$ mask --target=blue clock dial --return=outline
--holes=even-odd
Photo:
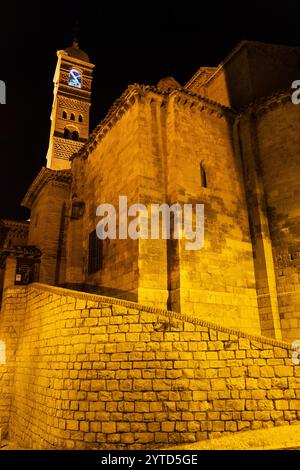
[[[68,85],[73,87],[80,88],[82,87],[82,78],[81,74],[78,70],[72,69],[71,69],[69,73],[68,84]]]

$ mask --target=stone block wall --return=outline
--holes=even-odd
[[[68,183],[52,180],[45,185],[38,195],[31,208],[31,219],[28,244],[37,246],[42,251],[43,255],[40,267],[40,281],[54,285],[65,280],[65,267],[66,260],[63,246],[64,242],[62,235],[65,222],[63,216],[66,211],[65,204],[69,202],[70,196],[70,188]]]
[[[251,105],[241,118],[240,127],[242,157],[244,164],[247,198],[251,223],[256,281],[262,332],[271,337],[272,329],[279,330],[285,340],[291,341],[300,337],[300,196],[299,187],[300,165],[300,149],[299,128],[300,107],[292,104],[290,90],[276,94],[256,105],[254,114]]]
[[[21,334],[22,323],[24,319],[24,314],[26,307],[27,287],[17,287],[19,288],[6,289],[1,308],[0,315],[0,341],[4,343],[5,354],[0,354],[0,435],[2,438],[7,435],[9,426],[14,375],[16,364],[16,352],[19,338]]]
[[[0,365],[1,385],[6,377],[6,389],[2,388],[0,419],[5,432],[8,428],[8,405],[11,397],[9,428],[9,436],[20,444],[33,448],[89,449],[106,448],[159,448],[171,443],[192,442],[242,430],[300,423],[300,366],[292,365],[290,344],[229,329],[191,317],[125,301],[36,284],[24,288],[12,288],[5,291],[5,303],[1,313],[0,339],[6,340],[8,347],[8,364]]]
[[[96,208],[103,203],[112,204],[116,209],[118,223],[119,196],[128,196],[128,206],[138,201],[138,195],[140,167],[138,163],[141,159],[139,136],[139,120],[138,109],[133,100],[128,109],[110,129],[109,135],[102,136],[97,145],[90,154],[88,159],[81,162],[76,159],[72,162],[73,184],[79,197],[85,202],[85,211],[81,221],[82,246],[77,248],[83,259],[80,264],[84,283],[95,286],[101,286],[103,295],[114,295],[132,300],[138,300],[138,245],[136,240],[127,239],[107,240],[103,243],[103,258],[102,269],[94,273],[88,273],[89,242],[89,235],[95,230],[100,218],[96,216]],[[67,267],[67,279],[72,282],[69,275],[72,266]]]
[[[290,341],[300,337],[300,140],[299,135],[300,107],[292,104],[289,92],[280,97],[271,100],[259,109],[259,113],[256,123],[256,127],[260,164],[265,192],[272,244],[281,324],[283,338]]]
[[[217,323],[232,327],[238,324],[240,329],[256,334],[260,334],[260,329],[251,239],[248,220],[248,213],[240,158],[235,152],[232,136],[233,125],[230,113],[218,107],[213,108],[196,102],[192,107],[192,98],[177,96],[169,106],[168,151],[169,184],[168,189],[171,202],[192,203],[195,213],[195,204],[204,203],[204,248],[191,251],[186,249],[186,240],[179,241],[178,262],[170,265],[171,276],[178,271],[178,280],[176,284],[180,299],[178,303],[181,307],[172,309],[208,320],[214,319]],[[200,164],[205,168],[207,188],[201,185]]]

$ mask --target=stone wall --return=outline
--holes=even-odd
[[[66,261],[65,250],[65,244],[63,235],[66,223],[65,216],[67,213],[66,204],[69,204],[70,196],[70,187],[68,182],[55,181],[54,179],[47,182],[38,194],[31,208],[31,219],[28,244],[37,246],[41,250],[43,254],[40,267],[40,274],[39,281],[53,285],[65,282],[65,265]]]
[[[113,122],[105,134],[99,134],[88,155],[75,158],[72,163],[74,193],[87,204],[81,221],[71,221],[68,234],[69,259],[77,258],[78,269],[82,271],[82,279],[76,282],[102,287],[100,293],[186,313],[208,320],[214,318],[217,322],[232,327],[237,324],[246,331],[256,334],[260,331],[252,248],[241,163],[233,142],[233,115],[230,111],[196,96],[180,91],[162,93],[153,88],[136,86],[123,102],[110,118]],[[128,206],[138,202],[148,206],[152,203],[183,204],[204,204],[205,232],[205,244],[203,249],[186,250],[186,241],[148,240],[106,240],[103,244],[103,267],[91,275],[87,271],[89,233],[93,232],[100,218],[96,217],[96,208],[101,203],[111,203],[118,209],[118,195],[128,195]],[[207,177],[207,187],[201,186],[200,163],[204,165]],[[75,271],[68,261],[67,282],[74,284],[74,277],[69,274]],[[83,238],[75,247],[71,241],[77,237]],[[75,229],[75,224],[82,224]]]
[[[289,90],[275,95],[255,106],[255,114],[251,105],[240,118],[240,129],[242,157],[244,164],[247,198],[251,223],[258,302],[260,311],[262,334],[272,335],[272,329],[281,330],[283,339],[291,341],[300,337],[300,199],[299,184],[300,162],[299,119],[300,107],[292,104]]]
[[[290,345],[276,340],[253,336],[190,317],[125,301],[36,284],[27,287],[7,289],[1,315],[0,338],[8,343],[8,363],[0,366],[2,394],[1,398],[0,419],[5,432],[8,428],[8,408],[11,397],[9,432],[11,438],[31,448],[65,448],[69,449],[108,448],[158,448],[170,443],[191,442],[247,429],[256,429],[300,422],[300,366],[292,365]]]
[[[199,204],[204,204],[204,248],[192,251],[186,250],[186,239],[179,242],[178,264],[171,265],[171,272],[178,271],[178,281],[177,286],[180,308],[173,307],[174,310],[195,315],[199,318],[210,320],[231,327],[238,325],[240,329],[256,334],[260,333],[252,248],[241,163],[233,143],[233,119],[230,113],[217,107],[194,105],[185,97],[175,97],[169,105],[168,156],[169,182],[168,189],[171,202],[188,203]],[[205,168],[207,187],[201,186],[200,163]]]
[[[68,236],[68,250],[70,254],[67,269],[67,282],[74,282],[74,269],[75,263],[81,271],[81,283],[97,286],[101,286],[101,290],[104,295],[114,295],[132,300],[138,300],[138,245],[136,240],[127,239],[121,240],[106,240],[103,244],[103,260],[102,269],[94,273],[88,273],[89,241],[89,234],[95,230],[100,218],[96,216],[96,210],[99,205],[104,203],[113,204],[118,214],[119,196],[128,196],[128,206],[138,201],[138,195],[141,154],[139,146],[139,123],[137,106],[131,106],[103,138],[99,142],[87,160],[74,159],[72,163],[73,181],[73,190],[85,204],[85,213],[80,221],[71,221]],[[81,236],[81,242],[70,246],[75,236]],[[71,252],[73,257],[78,258],[77,265],[71,258]],[[79,229],[73,226],[80,223]]]
[[[21,330],[24,319],[24,314],[26,307],[27,287],[19,287],[11,290],[6,289],[2,303],[0,314],[0,339],[5,345],[5,357],[1,357],[0,366],[0,436],[5,437],[8,432],[11,408],[11,403],[15,370],[16,366],[16,354],[18,341],[21,336]]]

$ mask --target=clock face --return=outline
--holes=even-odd
[[[78,88],[81,88],[82,84],[81,83],[81,74],[78,70],[74,69],[71,69],[69,73],[68,84],[70,86]]]

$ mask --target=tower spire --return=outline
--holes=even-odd
[[[72,47],[77,48],[79,48],[79,39],[78,41],[79,33],[79,18],[76,18],[75,23],[74,21],[73,31],[73,35],[72,33],[73,38],[72,43]]]
[[[61,51],[57,52],[58,60],[54,78],[54,97],[51,116],[51,125],[49,145],[47,156],[47,167],[52,169],[59,170],[71,168],[69,158],[73,153],[77,153],[89,136],[89,113],[91,90],[92,73],[94,65],[90,63],[88,55],[79,48],[78,41],[75,33],[78,27],[74,28],[73,45]]]

